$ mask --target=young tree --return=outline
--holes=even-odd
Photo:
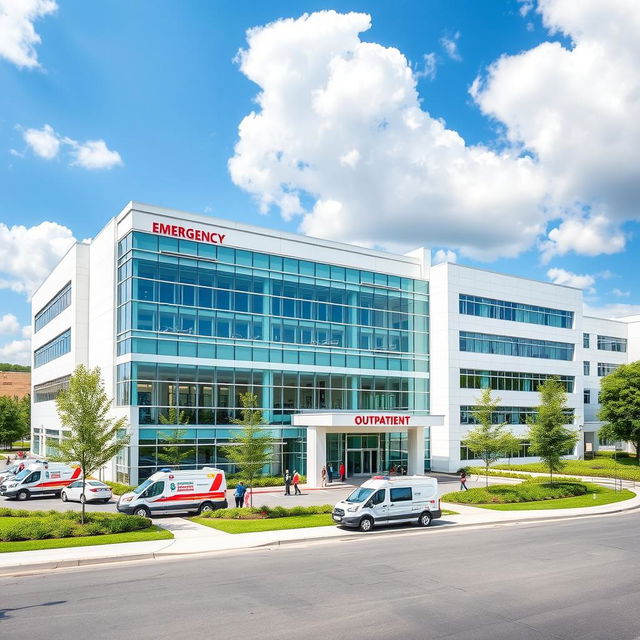
[[[22,418],[20,408],[20,400],[16,397],[0,396],[0,442],[10,449],[14,441],[19,439],[23,435]]]
[[[490,389],[484,389],[480,397],[476,399],[477,404],[472,413],[478,424],[464,437],[464,444],[478,457],[483,460],[485,466],[486,486],[488,486],[489,470],[491,463],[504,456],[508,451],[513,450],[515,437],[505,429],[507,423],[493,424],[493,415],[500,403],[500,398],[492,398]]]
[[[176,428],[164,434],[163,439],[165,445],[158,452],[157,456],[158,460],[171,466],[180,466],[182,462],[192,456],[194,452],[194,448],[185,448],[183,444],[186,433],[185,429]],[[169,416],[160,415],[160,423],[166,425],[185,425],[190,422],[183,411],[179,412],[173,407],[169,409]]]
[[[241,477],[247,484],[248,489],[252,490],[254,479],[262,473],[262,469],[271,460],[272,444],[270,436],[261,429],[260,425],[265,424],[261,410],[257,409],[257,396],[250,391],[239,396],[243,407],[241,411],[242,419],[232,419],[232,422],[243,427],[242,431],[223,449],[225,456],[239,467]]]
[[[566,405],[567,395],[565,388],[558,378],[554,377],[547,380],[539,386],[540,404],[537,408],[536,419],[529,422],[529,429],[528,434],[531,445],[531,451],[540,457],[549,469],[551,482],[553,482],[553,473],[561,470],[564,465],[562,457],[566,452],[574,447],[579,435],[573,430],[566,427],[567,421]]]
[[[62,427],[70,430],[70,435],[55,445],[57,453],[49,458],[58,461],[75,461],[79,463],[84,480],[114,457],[129,441],[129,436],[120,434],[127,427],[126,418],[115,419],[108,416],[112,402],[106,394],[99,367],[90,370],[81,365],[76,368],[70,379],[68,388],[61,391],[56,398],[57,411]],[[84,524],[85,506],[83,499],[81,520]]]
[[[630,442],[634,445],[636,452],[636,461],[640,466],[640,360],[635,362],[617,367],[613,372],[602,378],[599,398],[601,406],[598,417],[605,424],[599,431],[599,437]]]
[[[18,400],[20,417],[20,426],[21,432],[19,436],[21,440],[29,439],[31,435],[31,395],[27,395]]]

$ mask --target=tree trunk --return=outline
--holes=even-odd
[[[486,463],[485,476],[486,484],[487,489],[488,487],[489,469],[489,465],[490,464]]]

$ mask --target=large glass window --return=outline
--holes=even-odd
[[[48,381],[34,386],[34,402],[36,403],[54,400],[62,390],[68,388],[70,376],[65,376],[63,377]]]
[[[574,376],[557,376],[550,374],[482,370],[468,369],[460,369],[460,388],[483,389],[536,392],[541,384],[548,379],[556,377],[563,385],[568,393],[572,393],[574,386]]]
[[[495,408],[491,415],[491,420],[492,424],[507,424],[524,425],[536,420],[537,416],[537,407],[499,407]],[[460,408],[460,420],[461,424],[479,424],[474,412],[478,407],[471,405],[462,405]],[[567,416],[567,424],[573,423],[574,409],[566,409],[565,412]]]
[[[69,329],[64,332],[38,349],[34,353],[34,367],[39,367],[69,352],[71,347],[71,330]]]
[[[34,323],[34,332],[38,331],[52,320],[71,304],[71,282],[69,282],[39,311],[35,314]]]
[[[625,338],[621,338],[608,336],[597,335],[597,347],[599,350],[603,350],[615,352],[627,352],[627,341]]]
[[[519,322],[566,328],[572,328],[574,314],[570,311],[549,308],[464,294],[459,294],[459,312],[463,314]]]
[[[519,448],[512,452],[510,456],[504,456],[511,458],[518,458],[535,457],[535,454],[530,449],[531,445],[528,440],[521,440],[520,443]],[[470,450],[463,442],[460,447],[460,460],[478,460],[477,455]],[[567,450],[561,455],[571,455],[574,453],[574,449],[572,448]]]
[[[459,342],[460,351],[547,359],[564,360],[573,360],[574,344],[559,342],[480,333],[460,331]]]

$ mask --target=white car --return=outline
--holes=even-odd
[[[94,480],[88,480],[84,489],[84,496],[83,492],[84,481],[77,481],[70,484],[61,491],[61,498],[64,502],[69,501],[88,502],[101,501],[105,503],[109,502],[112,497],[112,491],[110,487],[102,482]]]

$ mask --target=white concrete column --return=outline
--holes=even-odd
[[[408,429],[408,467],[407,471],[408,475],[424,475],[424,427],[417,427]]]
[[[307,486],[312,487],[321,487],[321,472],[322,468],[326,463],[326,427],[310,427],[307,427]]]

